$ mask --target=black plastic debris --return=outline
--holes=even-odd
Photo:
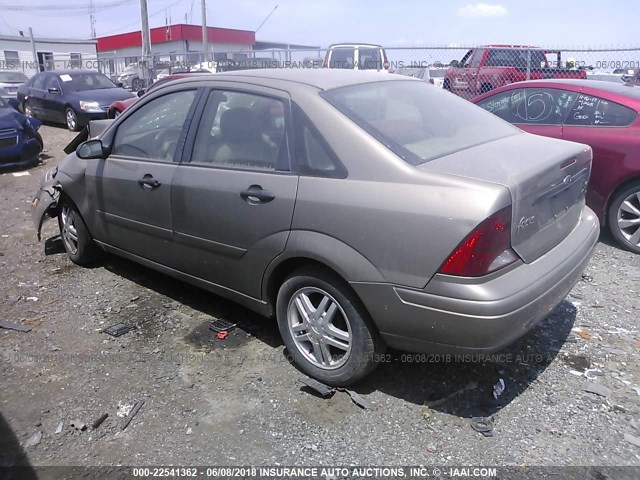
[[[134,405],[133,407],[127,416],[122,420],[121,427],[122,430],[125,430],[133,418],[138,412],[141,408],[145,402],[145,400],[138,400]]]
[[[351,400],[358,406],[364,409],[369,409],[370,405],[368,401],[361,396],[356,392],[351,390],[345,389],[346,393],[350,396]]]
[[[118,323],[103,330],[103,332],[108,334],[114,337],[118,337],[123,335],[137,328],[135,326],[129,325],[122,323]]]
[[[26,327],[22,325],[11,322],[0,320],[0,328],[3,328],[17,331],[27,333],[31,331],[32,330],[30,327]]]
[[[316,392],[320,395],[325,398],[331,396],[335,393],[336,389],[320,382],[312,378],[306,378],[299,381]]]
[[[480,433],[486,437],[494,437],[493,426],[493,417],[473,417],[471,420],[471,428],[475,431]]]
[[[93,422],[92,427],[93,429],[97,429],[106,419],[108,417],[108,413],[105,413],[102,415],[97,419]]]
[[[228,321],[223,319],[218,319],[210,323],[209,329],[215,332],[219,332],[228,331],[232,330],[237,324]]]

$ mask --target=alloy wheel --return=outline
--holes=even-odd
[[[62,223],[61,235],[66,248],[71,255],[75,255],[78,250],[78,238],[77,229],[75,223],[75,214],[68,205],[63,205],[61,212],[61,225]]]
[[[350,322],[342,307],[328,292],[316,287],[305,287],[294,293],[289,301],[287,309],[287,324],[292,338],[297,348],[307,361],[319,368],[327,370],[333,370],[339,368],[347,362],[351,353],[353,337]]]
[[[617,216],[617,225],[622,236],[630,243],[634,246],[640,247],[640,190],[632,193],[623,200],[618,209]]]

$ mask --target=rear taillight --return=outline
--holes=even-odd
[[[512,211],[510,206],[492,215],[481,223],[462,241],[440,268],[439,273],[459,276],[476,277],[493,272],[513,263],[519,259],[511,247],[511,221]]]

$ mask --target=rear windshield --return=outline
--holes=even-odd
[[[19,72],[0,72],[0,83],[24,83],[29,79],[25,75]]]
[[[331,50],[330,61],[330,68],[339,69],[353,69],[355,60],[354,59],[354,48],[336,48]]]
[[[101,89],[116,88],[116,85],[104,75],[97,73],[87,73],[82,73],[60,74],[60,79],[65,90],[72,91],[83,91]]]
[[[362,47],[358,49],[358,69],[363,70],[379,70],[383,69],[383,63],[381,55],[380,49],[376,48],[362,48]]]
[[[512,66],[518,68],[527,68],[529,56],[530,53],[530,68],[543,68],[547,66],[547,60],[544,52],[537,50],[498,49],[490,49],[486,62],[486,66],[503,67]]]
[[[433,87],[424,82],[408,81],[387,81],[349,86],[323,92],[321,96],[383,144],[410,164],[415,165],[487,142],[520,133],[518,129],[460,97]]]

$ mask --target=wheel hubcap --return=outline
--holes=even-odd
[[[624,199],[618,210],[617,219],[618,228],[625,239],[634,246],[640,246],[640,191],[633,193]]]
[[[72,111],[68,111],[66,116],[67,120],[68,127],[72,129],[74,129],[76,125],[75,116],[73,112]]]
[[[352,333],[349,321],[344,311],[337,301],[329,294],[323,290],[315,287],[306,287],[299,290],[292,296],[287,309],[288,328],[296,346],[305,359],[317,367],[327,370],[337,369],[346,363],[351,353],[352,341]]]
[[[62,228],[61,235],[66,248],[69,253],[73,255],[77,253],[78,249],[78,245],[77,230],[75,224],[75,215],[68,206],[63,206],[61,214],[62,222]]]
[[[32,117],[32,111],[30,106],[25,106],[25,116],[30,117]]]

